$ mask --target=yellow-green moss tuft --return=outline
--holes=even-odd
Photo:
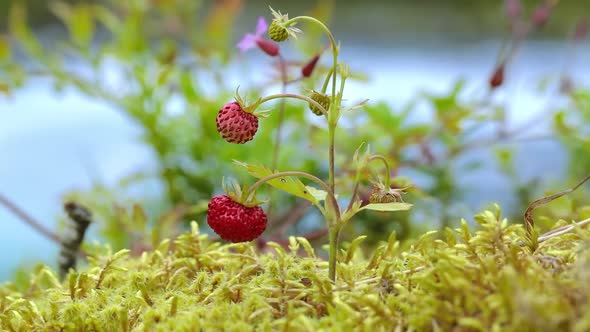
[[[0,287],[0,328],[9,331],[172,331],[243,331],[390,330],[398,325],[402,330],[523,331],[551,330],[590,331],[590,271],[590,231],[584,228],[541,242],[534,252],[522,244],[524,233],[522,225],[511,225],[500,219],[499,211],[486,211],[476,217],[479,228],[473,232],[464,221],[459,229],[425,233],[402,250],[394,235],[365,257],[359,248],[363,238],[353,241],[339,252],[338,282],[334,285],[327,279],[327,263],[319,258],[305,239],[291,238],[288,250],[272,243],[268,253],[258,253],[253,244],[221,244],[212,242],[195,227],[172,242],[165,241],[155,250],[138,257],[128,257],[128,250],[106,255],[98,251],[78,273],[71,271],[62,284],[48,267],[39,268],[32,277],[29,289],[19,293],[12,284]]]

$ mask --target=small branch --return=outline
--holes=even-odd
[[[61,243],[60,237],[55,233],[47,228],[41,223],[28,214],[24,210],[20,208],[6,197],[0,194],[0,204],[4,206],[15,215],[25,223],[31,227],[36,231],[45,237],[56,243]]]
[[[534,201],[530,203],[524,214],[524,224],[527,235],[531,240],[533,236],[534,224],[533,215],[532,217],[533,210],[558,198],[568,194],[576,190],[577,189],[590,179],[590,174],[582,180],[572,188],[559,192],[555,194],[543,197]]]
[[[573,223],[575,224],[563,226],[556,229],[550,231],[540,236],[539,235],[538,242],[540,243],[550,239],[551,238],[565,234],[571,231],[577,227],[582,227],[588,224],[590,224],[590,218],[581,221]]]

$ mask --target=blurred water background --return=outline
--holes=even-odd
[[[335,36],[342,41],[342,57],[352,68],[364,71],[371,78],[368,83],[350,84],[348,94],[401,105],[423,90],[445,93],[459,77],[466,79],[472,93],[479,93],[486,89],[488,76],[493,67],[504,29],[501,6],[474,5],[475,1],[418,1],[414,2],[388,1],[338,1],[333,24]],[[153,156],[138,140],[139,130],[102,101],[88,98],[68,89],[56,94],[49,82],[38,78],[8,97],[0,97],[0,191],[53,229],[61,212],[61,194],[75,188],[89,188],[95,179],[111,185],[132,171],[153,165]],[[566,36],[580,9],[571,4],[557,9],[544,34],[537,35],[525,44],[508,70],[507,87],[498,97],[508,99],[513,118],[509,121],[515,124],[526,121],[537,111],[559,102],[559,98],[548,98],[546,93],[535,94],[536,88],[542,78],[559,76],[567,60]],[[0,280],[7,279],[17,266],[34,261],[55,262],[58,248],[22,223],[5,209],[0,208]],[[519,143],[517,160],[523,163],[522,177],[543,176],[548,182],[557,181],[565,170],[566,159],[556,143],[549,141]],[[469,196],[469,204],[474,211],[494,200],[509,209],[511,198],[507,193],[508,183],[489,175],[485,168],[463,179],[466,186],[484,182],[482,189]],[[573,79],[582,84],[590,85],[590,45],[586,43],[579,48],[573,68]],[[239,24],[246,31],[251,31],[257,16],[268,12],[264,3],[246,2]],[[231,65],[228,73],[235,81],[243,66],[256,66],[256,56],[250,53],[247,58]],[[296,4],[288,2],[273,2],[272,6],[294,13],[308,8],[312,2],[300,1]],[[40,12],[36,19],[37,29],[51,31],[51,20]],[[106,69],[116,79],[118,72],[114,65]],[[475,152],[470,158],[481,159],[490,156]],[[534,131],[543,132],[543,125]],[[8,2],[0,2],[0,9]],[[241,33],[236,30],[236,40]]]

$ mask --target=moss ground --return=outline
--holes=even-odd
[[[0,287],[0,328],[9,331],[365,331],[415,330],[422,331],[590,331],[590,231],[584,227],[542,242],[534,250],[522,243],[525,236],[522,225],[511,225],[500,218],[498,211],[486,211],[476,217],[478,228],[471,231],[465,222],[456,230],[448,229],[441,233],[430,232],[403,247],[391,234],[389,240],[365,255],[361,249],[362,237],[346,245],[340,252],[337,283],[333,285],[327,277],[327,264],[303,238],[291,238],[289,249],[271,243],[266,252],[261,252],[252,244],[224,244],[212,241],[193,224],[192,231],[174,240],[163,241],[157,248],[138,257],[130,257],[127,250],[112,254],[105,246],[92,249],[89,264],[70,274],[62,282],[48,267],[39,267],[25,289],[9,284]]]

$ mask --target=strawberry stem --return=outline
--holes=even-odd
[[[328,72],[321,89],[322,94],[325,94],[327,89],[328,84],[332,75],[333,75],[334,69],[335,68],[331,68]]]
[[[385,182],[386,189],[389,189],[390,187],[390,174],[391,170],[388,162],[384,156],[380,155],[376,154],[378,155],[373,155],[368,158],[368,162],[370,162],[374,160],[381,160],[383,163],[386,169]]]
[[[328,116],[328,112],[327,111],[321,104],[314,100],[306,96],[296,94],[286,93],[280,93],[278,94],[271,95],[260,99],[256,102],[254,109],[266,102],[272,100],[282,98],[290,98],[303,100],[308,102],[317,107],[324,115]]]
[[[278,172],[262,178],[249,187],[244,196],[248,199],[254,194],[255,190],[263,184],[273,179],[288,176],[296,176],[306,178],[320,185],[327,193],[326,201],[330,203],[325,206],[330,206],[336,215],[336,221],[339,221],[341,217],[339,207],[337,201],[333,192],[327,183],[315,176],[305,172],[299,171],[286,171],[284,172]],[[338,223],[328,223],[328,227],[332,228],[332,226]]]
[[[329,185],[331,192],[335,192],[335,132],[339,116],[339,109],[341,102],[343,88],[345,79],[341,80],[340,96],[337,100],[336,87],[336,80],[338,64],[338,46],[333,35],[327,26],[323,23],[315,18],[308,16],[298,16],[284,23],[287,26],[299,20],[305,20],[316,24],[326,33],[330,41],[333,58],[333,65],[331,70],[332,82],[332,91],[330,108],[332,111],[327,114],[329,137]],[[340,217],[335,223],[329,225],[330,235],[329,275],[331,280],[335,281],[336,256],[338,245],[339,222]],[[326,81],[322,92],[325,92]]]
[[[329,228],[329,270],[328,272],[330,280],[335,281],[336,277],[336,260],[340,231],[340,225],[336,225]]]
[[[299,16],[291,19],[284,24],[289,25],[296,21],[301,20],[306,20],[316,24],[326,33],[330,41],[333,56],[332,87],[332,101],[336,96],[336,73],[338,52],[338,48],[335,40],[332,33],[326,25],[320,21],[315,18],[308,16]]]

